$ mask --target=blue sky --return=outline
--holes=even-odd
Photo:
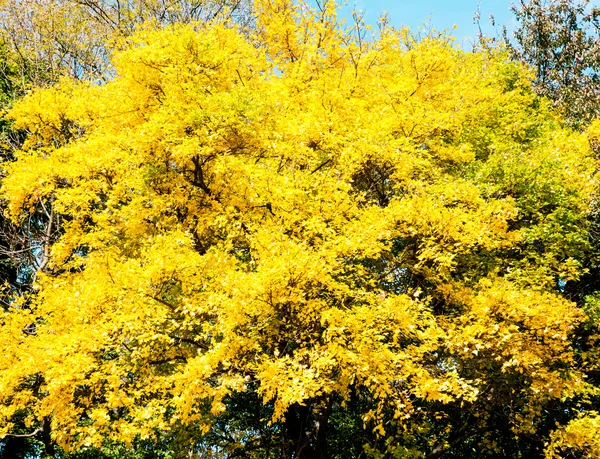
[[[432,25],[438,30],[451,28],[456,24],[459,28],[453,32],[459,42],[468,45],[469,40],[477,36],[477,29],[473,22],[473,16],[479,5],[482,19],[481,23],[485,33],[489,35],[495,35],[494,28],[490,26],[488,18],[490,14],[494,15],[499,31],[503,24],[510,24],[513,15],[508,11],[512,0],[376,0],[348,0],[348,7],[362,10],[365,14],[365,18],[368,23],[375,24],[382,11],[387,11],[391,24],[397,27],[404,25],[415,28],[430,20]]]

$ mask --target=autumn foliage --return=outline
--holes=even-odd
[[[585,402],[597,393],[586,377],[588,352],[574,338],[578,329],[596,326],[583,309],[561,293],[564,286],[579,279],[590,246],[588,217],[594,204],[595,164],[586,134],[564,128],[548,102],[531,92],[532,73],[499,51],[465,53],[443,35],[420,39],[384,24],[378,32],[339,21],[333,2],[315,11],[284,0],[256,1],[256,30],[243,34],[225,21],[142,30],[112,59],[117,75],[104,86],[64,79],[56,86],[29,94],[9,112],[15,128],[27,132],[27,141],[6,169],[2,190],[10,218],[18,224],[37,208],[47,213],[50,230],[60,234],[46,250],[31,293],[15,298],[0,318],[0,435],[9,434],[18,417],[30,426],[51,425],[52,438],[66,451],[173,436],[184,454],[257,457],[334,457],[332,444],[351,452],[347,437],[355,437],[363,453],[375,457],[466,457],[466,450],[488,457],[554,457],[572,447],[593,458],[598,452],[598,413],[585,414]],[[580,403],[569,419],[545,426],[545,415],[570,399]]]

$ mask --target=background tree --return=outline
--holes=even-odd
[[[246,23],[250,19],[248,3],[243,0],[187,0],[183,1],[157,0],[59,0],[55,1],[33,0],[25,2],[17,0],[3,0],[0,4],[0,36],[8,48],[24,82],[38,86],[56,82],[60,76],[68,76],[84,80],[105,81],[111,77],[110,56],[111,50],[143,24],[147,26],[163,26],[176,23],[190,23],[210,20],[218,16],[228,17],[240,24]]]
[[[528,63],[536,69],[536,77],[534,83],[537,93],[552,100],[561,111],[570,125],[581,128],[600,116],[600,9],[586,0],[532,0],[522,1],[511,7],[517,24],[513,36],[510,36],[505,28],[504,38],[514,59]]]

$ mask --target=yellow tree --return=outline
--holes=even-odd
[[[432,458],[476,448],[479,454],[542,453],[537,448],[545,439],[537,428],[545,406],[587,390],[570,338],[587,316],[558,293],[563,283],[577,278],[587,245],[585,217],[591,200],[594,167],[586,137],[562,128],[546,103],[530,91],[531,74],[496,52],[464,53],[445,37],[416,40],[406,31],[385,26],[367,41],[364,29],[340,24],[333,2],[316,10],[285,0],[257,0],[257,30],[249,37],[219,22],[142,31],[113,59],[117,77],[101,87],[63,79],[59,85],[29,95],[9,113],[16,126],[30,133],[2,185],[12,220],[26,219],[31,208],[51,203],[60,238],[43,254],[47,271],[38,275],[34,294],[14,301],[0,323],[0,435],[9,434],[17,413],[31,425],[46,419],[56,443],[68,449],[150,438],[165,431],[180,435],[189,455],[244,454],[249,457],[332,457],[331,439],[344,425],[331,423],[351,407],[360,421],[366,454]],[[221,424],[244,397],[269,414],[252,422]],[[537,436],[540,440],[522,444],[519,439]]]

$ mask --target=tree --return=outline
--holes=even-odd
[[[51,85],[65,75],[82,80],[105,81],[111,78],[110,53],[139,27],[161,27],[171,23],[191,23],[210,19],[217,16],[247,26],[250,12],[245,1],[189,1],[167,2],[162,0],[106,1],[102,0],[20,1],[7,0],[0,2],[0,40],[1,44],[0,107],[4,111],[33,87]],[[44,254],[56,235],[61,233],[60,220],[53,219],[52,203],[40,201],[30,210],[28,218],[17,225],[0,216],[0,278],[3,282],[2,300],[6,306],[10,296],[28,291],[38,272],[45,270],[47,258]],[[0,443],[0,458],[29,457],[35,451],[54,451],[62,457],[41,424],[35,426],[36,435],[30,435],[31,430],[21,423],[15,430],[13,436]],[[19,131],[13,129],[10,121],[3,117],[1,121],[2,162],[13,160],[12,154],[22,143],[23,137]],[[108,457],[105,452],[97,450],[91,453],[94,457]],[[117,457],[124,457],[122,450],[117,448]],[[140,445],[141,450],[148,451],[147,445]]]
[[[523,2],[513,8],[518,25],[513,37],[509,38],[505,28],[505,41],[508,45],[513,58],[527,62],[537,70],[535,89],[540,94],[552,99],[570,125],[586,132],[592,148],[596,154],[600,153],[599,133],[600,103],[600,10],[586,1],[561,0],[557,1],[536,1]],[[577,332],[576,346],[577,352],[586,362],[586,379],[591,387],[589,394],[571,408],[560,404],[557,410],[548,412],[548,421],[564,425],[553,434],[553,438],[547,457],[561,457],[565,454],[573,453],[588,457],[598,457],[600,440],[597,433],[597,411],[600,407],[598,392],[600,385],[600,372],[597,364],[599,336],[598,295],[599,256],[598,247],[598,211],[596,198],[594,208],[589,217],[590,221],[589,239],[591,248],[583,264],[585,274],[575,281],[565,283],[563,291],[569,298],[581,305],[590,318]],[[571,412],[570,416],[564,417],[564,412]],[[585,407],[590,413],[583,412]]]
[[[513,37],[509,37],[505,29],[505,41],[515,59],[531,64],[536,70],[535,88],[538,93],[552,100],[563,113],[568,123],[576,127],[583,127],[600,116],[600,8],[590,6],[589,0],[531,0],[512,7],[517,24]]]
[[[589,316],[559,293],[561,284],[580,278],[586,252],[595,165],[586,136],[562,127],[548,104],[530,91],[531,73],[499,52],[464,53],[443,37],[415,40],[409,32],[384,25],[372,40],[365,40],[365,29],[340,25],[333,2],[314,10],[285,0],[255,2],[257,31],[246,35],[216,20],[204,25],[141,30],[114,59],[116,77],[102,87],[65,79],[57,86],[32,93],[12,109],[10,118],[29,135],[2,184],[12,221],[23,221],[37,203],[51,202],[62,231],[48,252],[47,270],[37,276],[35,291],[10,303],[0,325],[0,434],[9,434],[19,414],[28,427],[45,421],[59,446],[72,450],[118,442],[129,445],[167,435],[183,456],[340,457],[344,447],[375,457],[468,457],[474,449],[480,457],[540,457],[554,427],[543,425],[543,410],[585,393],[584,371],[570,339]]]
[[[175,23],[190,23],[209,20],[218,16],[236,21],[240,24],[247,24],[250,19],[249,3],[244,0],[189,0],[181,1],[159,0],[32,0],[3,0],[0,4],[0,39],[10,52],[12,61],[20,71],[15,81],[21,91],[29,89],[27,85],[41,86],[56,82],[60,77],[66,75],[79,79],[103,82],[111,77],[110,54],[139,27],[160,27]]]

